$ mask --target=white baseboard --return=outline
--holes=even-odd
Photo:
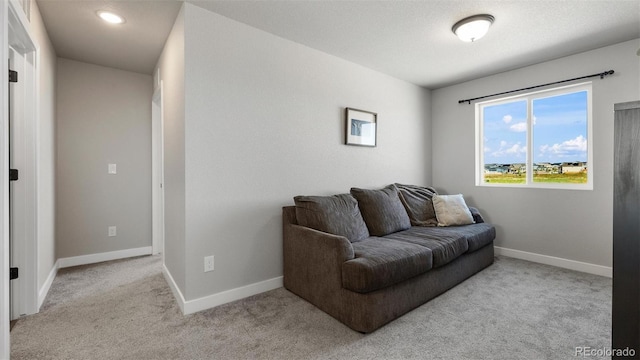
[[[283,277],[281,276],[256,283],[214,294],[192,300],[186,301],[182,293],[176,284],[168,269],[163,264],[163,273],[183,314],[186,315],[212,308],[234,301],[279,288],[283,286]]]
[[[222,305],[234,301],[279,288],[283,286],[283,276],[274,278],[241,287],[210,295],[185,302],[183,311],[185,315],[197,312]]]
[[[539,254],[494,246],[495,254],[534,262],[568,269],[588,273],[612,278],[612,268],[604,266],[577,261],[568,259]]]
[[[179,306],[182,313],[185,314],[184,307],[185,309],[185,299],[182,293],[177,285],[174,280],[171,274],[167,268],[165,264],[162,264],[162,270],[163,274]]]
[[[45,282],[39,291],[38,296],[37,309],[38,313],[46,297],[57,274],[59,267],[59,259],[54,265],[49,274]]]
[[[127,258],[152,254],[152,245],[147,247],[144,247],[108,252],[85,255],[58,259],[58,268],[63,268],[96,263]]]

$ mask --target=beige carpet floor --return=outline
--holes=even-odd
[[[371,334],[365,335],[353,331],[298,297],[282,288],[191,315],[182,315],[161,273],[161,259],[156,255],[59,270],[40,313],[21,319],[11,333],[11,358],[16,359],[575,359],[575,347],[607,348],[611,346],[611,279],[503,257],[496,258],[495,264],[442,295]]]

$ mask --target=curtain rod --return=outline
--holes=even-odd
[[[545,84],[532,86],[515,90],[508,91],[469,99],[459,100],[458,103],[461,104],[467,102],[469,105],[473,101],[490,97],[528,90],[567,82],[583,79],[599,76],[602,80],[606,76],[614,74],[614,70],[609,70],[604,72],[580,77],[548,83]]]

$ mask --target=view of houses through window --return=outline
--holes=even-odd
[[[510,184],[537,187],[554,187],[591,186],[590,171],[589,131],[590,127],[590,84],[579,85],[529,94],[496,101],[477,104],[479,166],[478,185]]]

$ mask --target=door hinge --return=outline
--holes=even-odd
[[[18,82],[18,72],[13,70],[9,70],[9,82]]]
[[[9,169],[9,180],[12,181],[17,181],[19,178],[19,173],[18,169]]]
[[[10,270],[10,280],[13,280],[18,278],[19,270],[17,267],[11,267]]]

